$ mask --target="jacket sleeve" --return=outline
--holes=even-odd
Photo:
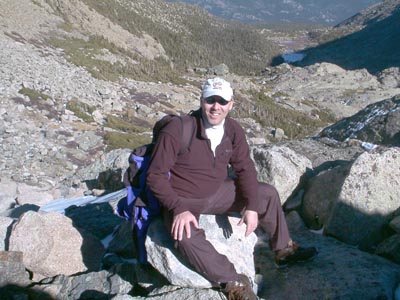
[[[243,128],[235,121],[231,119],[231,127],[230,129],[233,133],[232,138],[232,155],[230,163],[237,177],[236,182],[238,185],[239,189],[246,204],[246,209],[250,210],[257,211],[259,206],[257,195],[258,187],[257,172],[254,163],[251,158],[250,151]]]
[[[169,180],[169,172],[176,162],[180,147],[182,131],[181,126],[181,121],[176,117],[161,130],[152,154],[149,168],[147,172],[147,185],[163,206],[172,211],[176,211],[180,204],[177,193],[173,189]]]

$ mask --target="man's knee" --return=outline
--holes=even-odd
[[[259,192],[261,192],[261,194],[267,197],[271,197],[275,198],[279,197],[279,194],[277,190],[274,186],[263,182],[259,182],[258,189],[259,187]]]
[[[261,203],[265,203],[267,207],[271,207],[271,205],[276,206],[281,206],[281,203],[279,193],[276,188],[272,185],[265,183],[260,182],[258,186],[258,199]]]

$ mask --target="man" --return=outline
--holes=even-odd
[[[147,184],[161,203],[169,212],[171,217],[170,230],[179,250],[199,273],[224,291],[230,299],[257,299],[246,276],[237,273],[233,265],[225,256],[218,253],[210,242],[205,239],[204,231],[198,227],[199,214],[221,214],[229,212],[241,212],[242,216],[238,225],[246,224],[245,237],[249,235],[260,225],[270,236],[270,248],[276,252],[276,265],[281,266],[313,258],[317,252],[315,248],[302,248],[291,240],[278,193],[273,186],[258,182],[255,166],[251,158],[244,131],[240,125],[227,115],[233,106],[233,90],[228,82],[220,78],[206,80],[203,87],[200,102],[200,109],[192,113],[194,128],[191,144],[187,152],[179,155],[182,126],[178,118],[161,130],[153,154],[147,176]],[[227,174],[228,164],[235,170],[235,179],[230,179]]]

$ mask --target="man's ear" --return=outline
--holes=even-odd
[[[230,112],[233,108],[234,104],[234,100],[233,99],[229,102],[231,102],[229,110]]]

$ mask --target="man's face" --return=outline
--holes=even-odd
[[[209,124],[214,126],[216,125],[220,125],[226,117],[233,106],[233,100],[229,101],[224,100],[221,96],[211,96],[204,99],[203,97],[201,100],[201,106],[205,116]]]

